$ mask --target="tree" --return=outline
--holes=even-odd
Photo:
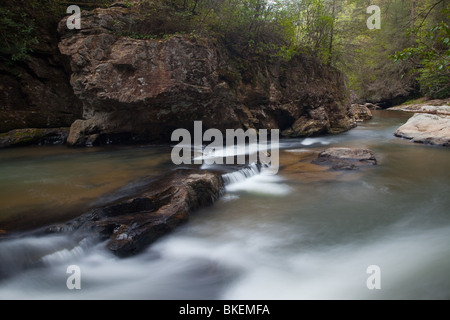
[[[414,26],[410,32],[414,40],[412,45],[398,52],[394,55],[394,59],[398,62],[402,62],[407,61],[413,64],[412,72],[417,75],[417,79],[420,85],[421,93],[429,96],[433,98],[444,98],[450,96],[450,28],[447,21],[450,21],[450,7],[442,0],[427,3],[422,20],[419,26]]]

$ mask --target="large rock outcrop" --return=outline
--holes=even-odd
[[[75,232],[83,236],[99,236],[101,240],[107,241],[107,246],[112,252],[121,257],[125,257],[138,253],[156,240],[172,231],[173,229],[187,221],[191,212],[201,207],[213,204],[219,197],[223,190],[223,178],[218,174],[206,171],[180,169],[156,178],[147,178],[140,182],[138,187],[129,191],[128,195],[121,194],[119,198],[103,205],[63,225],[54,225],[45,230],[50,233]]]
[[[82,13],[82,30],[67,30],[65,18],[60,22],[59,29],[61,36],[60,51],[70,58],[72,71],[71,83],[77,97],[83,102],[84,112],[83,118],[73,124],[68,143],[78,146],[112,143],[147,141],[169,141],[173,130],[179,128],[193,129],[194,120],[202,120],[204,129],[212,128],[225,129],[249,128],[281,129],[283,135],[291,137],[343,132],[355,126],[350,113],[347,95],[342,75],[335,70],[324,66],[312,58],[296,57],[288,62],[261,63],[249,61],[246,67],[239,65],[223,43],[213,39],[179,35],[162,40],[143,40],[122,36],[120,30],[125,30],[132,20],[137,21],[129,9],[114,7]]]

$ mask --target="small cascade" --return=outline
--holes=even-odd
[[[247,167],[235,172],[225,174],[222,176],[225,184],[227,186],[244,181],[252,177],[259,175],[261,172],[261,165],[257,164],[252,164]]]

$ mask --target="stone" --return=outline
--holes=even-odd
[[[54,225],[46,228],[46,233],[74,232],[83,236],[96,236],[103,240],[107,241],[107,248],[120,257],[125,257],[137,254],[161,237],[169,233],[174,229],[186,222],[193,211],[201,207],[213,204],[221,196],[223,189],[223,178],[218,174],[206,171],[179,169],[156,178],[149,177],[140,182],[137,188],[132,188],[129,195],[120,195],[119,198],[90,211],[83,215],[63,225]]]
[[[424,105],[426,106],[422,106],[417,113],[424,113],[440,115],[445,116],[450,116],[450,106],[445,105],[443,106],[438,106]]]
[[[444,115],[436,115],[424,113],[424,114],[417,113],[413,117],[409,119],[407,123],[400,127],[395,133],[396,136],[411,140],[414,142],[442,146],[450,146],[450,116]]]
[[[326,150],[319,154],[318,158],[312,161],[313,165],[314,164],[331,167],[332,170],[357,170],[361,167],[377,165],[377,161],[372,151],[367,149],[351,148],[331,148]]]
[[[351,107],[350,111],[352,115],[357,122],[362,122],[367,120],[371,120],[373,117],[372,113],[368,107],[366,105],[352,104]]]
[[[285,136],[294,137],[343,132],[355,127],[355,122],[348,113],[350,107],[342,74],[312,58],[297,56],[288,62],[280,61],[250,65],[245,73],[235,65],[235,57],[220,40],[206,37],[192,37],[188,35],[176,35],[165,39],[145,40],[122,36],[118,27],[125,28],[139,21],[138,11],[120,7],[82,11],[82,28],[78,33],[67,30],[66,23],[67,17],[60,22],[58,30],[61,36],[60,50],[70,61],[72,71],[71,82],[75,95],[83,102],[83,117],[73,123],[68,141],[70,146],[85,146],[95,140],[95,144],[149,142],[170,142],[171,134],[175,129],[184,128],[192,132],[195,120],[202,120],[205,129],[216,128],[223,132],[227,129],[279,129]]]

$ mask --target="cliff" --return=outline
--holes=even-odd
[[[165,39],[147,40],[123,36],[120,31],[133,21],[133,12],[126,8],[113,7],[82,12],[82,30],[68,30],[65,17],[57,27],[62,39],[59,45],[61,53],[69,58],[72,72],[70,82],[77,97],[83,104],[83,117],[72,124],[68,145],[77,146],[140,142],[168,142],[173,130],[180,128],[192,129],[194,120],[202,120],[204,129],[217,128],[221,130],[242,128],[269,129],[280,129],[283,136],[292,137],[344,132],[355,126],[342,75],[338,71],[324,66],[314,59],[298,56],[288,61],[238,61],[222,42],[211,37],[199,37],[191,35],[176,35]]]
[[[57,21],[50,21],[49,14],[45,14],[46,8],[44,3],[21,1],[3,0],[0,6],[1,18],[0,27],[2,34],[0,53],[0,134],[14,129],[37,128],[50,128],[69,127],[74,121],[82,116],[82,104],[74,94],[69,81],[70,77],[70,67],[66,57],[62,56],[58,48],[59,36],[56,30],[57,26]],[[14,53],[24,51],[28,45],[30,52],[18,59],[14,57]]]

